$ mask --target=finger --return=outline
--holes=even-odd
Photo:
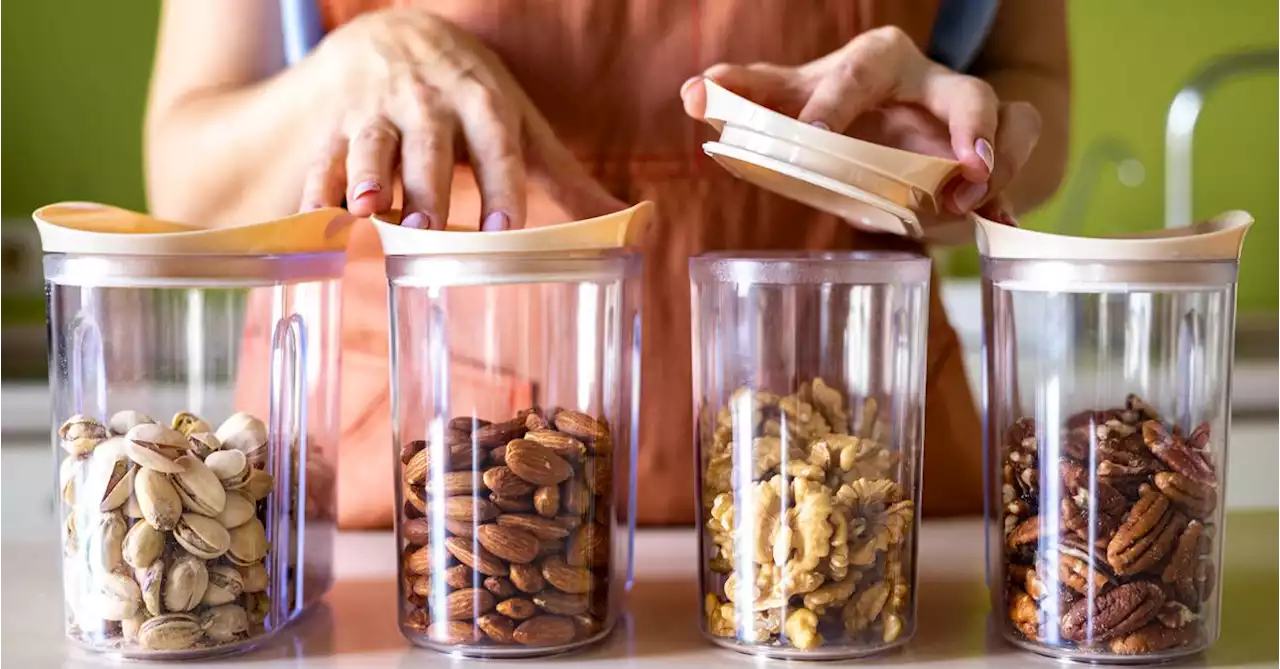
[[[680,93],[684,109],[690,117],[700,121],[705,120],[706,98],[705,80],[710,79],[719,85],[741,96],[782,113],[794,114],[796,110],[790,108],[789,99],[794,97],[791,93],[796,83],[794,78],[786,74],[791,69],[764,64],[743,65],[720,63],[708,68],[701,74],[689,79],[682,85]]]
[[[918,101],[948,126],[952,150],[961,164],[961,176],[973,183],[986,182],[996,166],[996,156],[992,146],[999,126],[999,101],[992,87],[981,79],[956,73],[939,65],[933,64],[927,68],[919,93]]]
[[[995,138],[995,167],[987,183],[988,190],[981,202],[986,203],[1002,193],[1021,171],[1030,157],[1038,141],[1041,130],[1041,119],[1039,113],[1031,104],[1024,102],[1014,102],[1001,105],[999,109],[999,128]]]
[[[1020,224],[1014,215],[1011,203],[1004,194],[996,194],[993,199],[974,210],[979,215],[989,220],[1013,227],[1020,227]]]
[[[399,132],[394,124],[384,116],[377,116],[357,125],[351,136],[346,163],[348,210],[359,217],[385,212],[391,208],[393,199],[392,177],[400,144]]]
[[[345,133],[335,131],[323,144],[309,168],[304,179],[299,211],[308,211],[325,207],[337,207],[342,205],[346,181],[345,159],[347,155],[348,139]]]
[[[920,76],[925,60],[909,37],[900,29],[889,27],[867,32],[854,39],[846,47],[806,69],[820,74],[818,81],[798,117],[800,121],[842,132],[861,114],[892,98],[898,91],[913,86],[910,80]]]
[[[527,185],[527,179],[521,147],[520,117],[514,106],[487,87],[478,86],[455,100],[472,166],[482,198],[480,230],[495,231],[523,228],[525,224]]]
[[[443,229],[447,223],[450,206],[451,183],[454,161],[454,136],[457,130],[456,119],[447,110],[435,110],[429,114],[424,111],[422,118],[405,128],[401,149],[401,178],[403,186],[403,209],[402,226],[424,229]]]

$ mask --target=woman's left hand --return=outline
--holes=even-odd
[[[1029,102],[1001,102],[992,87],[981,79],[957,73],[927,58],[904,32],[892,25],[863,33],[835,52],[817,60],[795,67],[761,63],[746,65],[716,64],[685,83],[680,90],[685,110],[691,117],[703,121],[706,101],[704,77],[758,103],[808,123],[884,145],[961,161],[961,175],[944,189],[943,200],[953,214],[962,215],[975,210],[996,220],[1013,221],[1013,215],[1001,194],[1026,163],[1040,136],[1041,120],[1038,112]]]

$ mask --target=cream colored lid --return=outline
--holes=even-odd
[[[937,212],[940,189],[959,171],[959,162],[878,145],[808,125],[745,99],[707,79],[706,122],[721,132],[718,142],[703,144],[705,152],[740,178],[771,191],[876,230],[919,237],[924,235],[917,212]],[[880,209],[878,214],[867,210]]]
[[[271,256],[345,251],[352,224],[356,219],[343,209],[326,208],[265,222],[227,227],[209,228],[157,219],[144,214],[98,203],[66,202],[41,207],[32,214],[40,234],[43,251],[49,253],[144,256],[230,255],[239,256]]]
[[[444,230],[426,230],[405,228],[393,222],[401,217],[399,212],[372,219],[380,237],[385,256],[430,256],[573,251],[619,248],[639,245],[645,226],[653,214],[653,202],[645,201],[627,209],[594,218],[554,225],[497,232],[480,233],[474,229],[451,227]]]
[[[1005,225],[972,215],[976,224],[979,253],[989,258],[1039,260],[1120,261],[1226,260],[1238,261],[1244,236],[1254,219],[1246,212],[1236,210],[1226,212],[1197,225],[1122,236],[1101,238],[1077,237],[1041,232]]]

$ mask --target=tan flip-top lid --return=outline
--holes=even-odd
[[[1254,219],[1247,212],[1232,210],[1197,225],[1112,237],[1080,237],[1041,232],[1001,224],[973,215],[978,231],[978,247],[981,254],[989,258],[1004,259],[1088,261],[1235,261],[1239,259],[1244,237]]]
[[[393,212],[385,217],[372,217],[386,256],[433,256],[581,251],[638,246],[646,225],[653,214],[654,204],[646,200],[627,209],[593,218],[547,226],[495,232],[479,232],[474,229],[451,227],[444,230],[425,230],[401,227],[397,222],[401,213]]]
[[[959,162],[878,145],[805,124],[735,94],[712,81],[706,79],[707,103],[705,115],[708,124],[721,132],[719,140],[702,145],[705,152],[734,175],[763,188],[837,216],[868,229],[916,237],[927,236],[920,219],[937,212],[940,191],[959,170]]]
[[[352,224],[356,219],[343,209],[325,208],[271,221],[235,226],[212,228],[160,220],[144,214],[98,203],[66,202],[44,206],[33,213],[45,253],[104,255],[151,256],[227,255],[236,256],[271,256],[345,251]]]

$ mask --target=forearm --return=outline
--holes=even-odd
[[[310,58],[297,66],[252,84],[193,90],[171,100],[156,100],[148,111],[145,130],[146,185],[150,212],[161,218],[215,225],[250,222],[283,216],[296,210],[305,170],[317,150],[317,142],[335,128],[333,87],[324,85],[324,71]]]
[[[1069,133],[1070,85],[1065,77],[1025,68],[1011,68],[984,73],[982,77],[993,86],[999,98],[1004,101],[1024,101],[1033,105],[1041,115],[1041,130],[1038,143],[1024,167],[1004,192],[1013,204],[1015,213],[1021,213],[1031,210],[1051,197],[1064,179],[1068,155]]]

